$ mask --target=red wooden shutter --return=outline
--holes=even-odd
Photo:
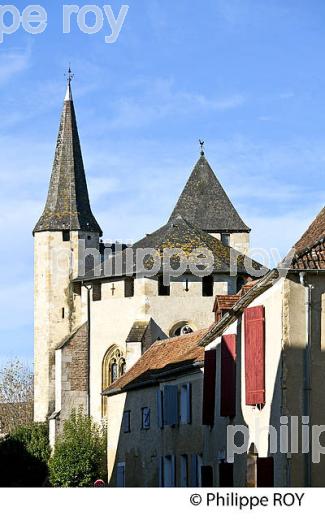
[[[265,337],[264,306],[258,306],[245,309],[244,313],[245,327],[245,375],[246,397],[246,404],[250,405],[265,404]]]
[[[212,426],[214,423],[215,399],[216,368],[216,350],[210,350],[205,352],[204,369],[203,401],[203,411],[202,424]]]
[[[222,337],[221,346],[221,398],[220,415],[225,417],[229,416],[232,417],[236,415],[236,334],[226,335]]]

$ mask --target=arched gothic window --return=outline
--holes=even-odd
[[[102,368],[102,391],[106,390],[108,387],[122,375],[125,373],[126,368],[126,364],[125,357],[123,352],[120,348],[114,345],[107,350],[103,359]],[[102,417],[106,417],[107,413],[107,397],[102,395]]]

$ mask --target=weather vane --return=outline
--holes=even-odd
[[[65,73],[65,77],[66,77],[69,84],[71,84],[72,79],[73,81],[74,75],[72,72],[71,67],[69,64],[69,68],[67,73]]]
[[[205,141],[204,141],[200,139],[199,138],[199,142],[201,149],[201,154],[203,157],[204,153],[204,147]]]

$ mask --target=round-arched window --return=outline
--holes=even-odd
[[[123,351],[116,346],[113,345],[107,350],[103,359],[102,368],[102,391],[106,390],[109,386],[125,373],[126,369],[126,362],[125,357]],[[103,396],[102,399],[102,416],[105,417],[107,413],[107,397]]]
[[[170,332],[170,336],[172,337],[176,336],[180,336],[194,332],[195,329],[194,329],[192,325],[186,322],[180,322],[173,327]]]

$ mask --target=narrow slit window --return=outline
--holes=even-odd
[[[65,317],[65,309],[63,306],[62,311],[62,319],[66,318]]]
[[[62,237],[64,242],[66,242],[70,241],[70,232],[69,230],[66,230],[62,231]]]
[[[100,283],[97,283],[93,285],[93,301],[100,301],[102,297],[102,288]]]
[[[213,276],[207,276],[202,278],[202,296],[205,297],[212,297],[213,295],[213,289],[214,283]]]
[[[124,293],[126,298],[133,297],[134,295],[134,278],[130,277],[128,277],[125,279],[124,286]]]
[[[158,295],[161,296],[170,296],[170,285],[165,285],[164,283],[163,276],[159,276],[158,281]]]

